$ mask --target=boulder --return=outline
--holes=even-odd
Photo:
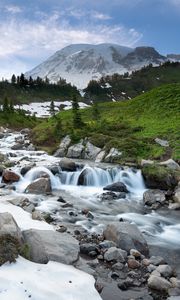
[[[32,212],[35,208],[34,204],[30,202],[28,198],[24,197],[18,197],[16,198],[15,198],[11,200],[9,200],[10,203],[16,206],[18,206],[22,208],[26,211],[30,213],[32,213]]]
[[[109,153],[105,158],[104,161],[108,163],[112,163],[121,158],[122,154],[122,152],[121,152],[117,149],[115,148],[111,148],[110,152]]]
[[[114,192],[123,192],[128,193],[128,192],[127,188],[125,184],[121,182],[118,182],[111,184],[103,188],[103,190],[106,190]]]
[[[179,186],[175,189],[175,193],[173,198],[176,203],[180,204],[180,186]]]
[[[24,144],[20,143],[17,143],[10,148],[13,150],[20,150],[24,149]]]
[[[59,164],[63,172],[64,171],[68,171],[72,172],[76,171],[77,167],[76,169],[76,166],[75,162],[74,162],[71,160],[67,158],[64,158],[60,160]]]
[[[83,170],[82,171],[79,176],[77,185],[83,185],[81,186],[86,185],[87,185],[87,183],[86,176],[87,176],[89,172],[91,172],[88,168]]]
[[[164,140],[157,138],[155,140],[156,143],[163,147],[169,147],[169,142],[166,140]]]
[[[95,146],[91,143],[88,141],[86,144],[84,156],[85,159],[94,160],[95,160],[98,154],[99,154],[101,150],[102,149]]]
[[[162,276],[166,278],[168,278],[172,276],[173,274],[173,269],[168,265],[159,265],[156,269],[156,271],[160,273],[161,275]]]
[[[34,167],[37,165],[35,163],[31,163],[21,168],[21,172],[20,170],[21,175],[23,175],[23,176]]]
[[[163,191],[159,190],[158,190],[150,189],[152,190],[148,190],[144,192],[143,197],[144,204],[148,206],[152,206],[152,205],[157,203],[162,204],[164,204],[166,200],[165,193]]]
[[[24,135],[28,135],[29,134],[31,130],[29,128],[25,128],[21,130],[20,133]]]
[[[140,262],[134,259],[130,259],[132,258],[128,259],[128,267],[131,269],[136,269],[140,268],[141,265]]]
[[[13,217],[10,213],[6,212],[7,213],[0,213],[0,236],[5,235],[9,235],[13,237],[14,237],[19,240],[19,243],[22,239],[22,235],[20,230],[16,222]]]
[[[148,251],[148,246],[146,241],[136,225],[125,222],[115,222],[110,224],[109,224],[105,230],[104,231],[104,236],[106,239],[114,241],[117,245],[117,247],[118,247],[129,252],[132,249],[136,249],[145,255],[148,255],[149,249]]]
[[[106,152],[103,150],[101,151],[100,151],[96,157],[95,162],[98,163],[102,162],[105,156]]]
[[[160,256],[151,256],[149,260],[148,260],[150,264],[154,264],[153,265],[157,266],[165,264],[164,258],[163,258]]]
[[[80,158],[78,159],[84,158],[83,154],[84,148],[85,148],[83,144],[83,140],[81,140],[81,142],[77,144],[73,145],[70,147],[69,148],[66,156],[69,158],[78,158],[76,159]]]
[[[6,170],[3,171],[2,178],[2,182],[7,183],[9,183],[18,182],[20,178],[20,176],[14,172],[6,169]]]
[[[42,194],[50,194],[52,190],[51,187],[51,182],[49,178],[41,178],[37,179],[27,186],[26,191],[25,189],[25,193]]]
[[[171,287],[172,286],[170,282],[163,278],[158,276],[152,275],[151,275],[148,280],[148,287],[151,289],[161,292],[167,292]]]
[[[104,259],[109,262],[112,261],[117,261],[122,263],[123,261],[124,263],[127,256],[127,252],[121,249],[119,249],[115,247],[111,247],[105,252],[104,257]]]
[[[141,161],[141,165],[140,163],[141,167],[143,167],[149,165],[155,164],[154,163],[154,161],[150,160],[146,160],[142,159]]]
[[[180,168],[179,164],[174,161],[173,159],[168,159],[170,160],[164,161],[159,163],[159,165],[165,166],[173,170],[180,170]]]
[[[61,142],[58,149],[55,153],[54,156],[57,157],[62,157],[66,156],[66,154],[67,150],[71,143],[71,139],[69,135],[68,135],[64,137]]]
[[[174,170],[167,168],[167,167],[154,164],[155,165],[147,165],[142,168],[142,174],[144,178],[147,188],[154,189],[168,190],[168,189],[172,190],[177,185],[179,176],[176,170]]]
[[[78,260],[79,252],[79,245],[77,240],[70,235],[66,233],[62,233],[56,232],[49,230],[41,230],[32,229],[23,231],[23,236],[25,241],[29,246],[30,256],[30,260],[37,263],[41,263],[45,264],[49,261],[55,261],[66,264],[72,264]]]

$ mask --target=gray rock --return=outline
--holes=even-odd
[[[29,128],[25,128],[21,130],[20,133],[26,135],[30,133],[30,129]]]
[[[18,226],[12,215],[10,213],[4,212],[6,213],[0,213],[0,236],[7,235],[11,235],[9,236],[15,237],[20,243],[22,240],[22,236],[21,231]]]
[[[164,161],[159,163],[159,165],[163,165],[168,167],[169,168],[173,170],[180,170],[180,168],[179,164],[174,161],[173,159],[168,159],[170,160]]]
[[[85,159],[94,160],[95,160],[98,154],[99,154],[101,150],[102,149],[95,146],[91,143],[88,141],[86,144],[84,156]]]
[[[103,150],[101,151],[100,151],[96,157],[95,162],[98,163],[102,162],[105,156],[106,152]]]
[[[156,270],[158,272],[164,277],[167,278],[172,276],[173,272],[172,268],[168,265],[161,265],[157,267]]]
[[[180,290],[180,280],[174,277],[171,277],[170,280],[171,283],[174,288],[179,288]]]
[[[128,192],[127,188],[125,184],[121,182],[118,182],[111,184],[103,188],[103,190],[106,190],[116,192],[123,192],[128,193]]]
[[[41,212],[36,210],[32,212],[32,218],[33,220],[44,221],[44,217],[43,217]]]
[[[130,251],[130,255],[134,256],[136,258],[141,258],[141,254],[138,250],[134,249],[131,249]]]
[[[95,253],[97,250],[97,245],[94,243],[83,243],[85,244],[81,244],[80,247],[80,252],[83,254],[89,255],[89,253],[94,251]]]
[[[119,149],[114,148],[111,148],[110,152],[109,153],[105,158],[104,161],[108,163],[112,163],[116,161],[117,159],[121,158],[122,154],[123,153],[118,150]]]
[[[24,148],[24,144],[20,143],[17,143],[10,148],[13,150],[23,150]]]
[[[18,206],[22,208],[26,211],[30,213],[32,213],[32,212],[35,208],[34,204],[30,202],[28,198],[24,197],[18,197],[16,198],[8,201],[12,204],[16,206]]]
[[[165,193],[163,191],[154,189],[150,189],[150,190],[145,191],[143,195],[143,200],[145,205],[151,206],[156,203],[158,203],[162,205],[166,200]]]
[[[63,138],[60,144],[58,149],[55,153],[54,156],[57,157],[64,157],[66,154],[67,150],[71,143],[71,139],[69,135],[67,135],[67,136]]]
[[[142,159],[141,161],[141,165],[142,167],[148,165],[153,165],[154,163],[154,161],[150,160],[146,160]]]
[[[114,241],[104,240],[103,242],[99,243],[99,248],[102,249],[107,249],[112,247],[116,247],[116,243],[112,242]]]
[[[69,148],[66,156],[69,158],[84,158],[83,154],[84,148],[85,148],[83,144],[83,139],[80,143],[73,145],[70,147]]]
[[[152,275],[151,275],[148,280],[148,287],[154,290],[156,290],[160,292],[167,292],[171,287],[172,286],[170,282],[163,278],[158,276]]]
[[[170,203],[168,207],[169,209],[174,210],[180,210],[180,203]]]
[[[155,140],[156,143],[163,147],[169,147],[169,142],[168,141],[157,138]]]
[[[164,258],[163,258],[160,256],[151,256],[149,260],[150,264],[152,264],[156,266],[165,264]]]
[[[50,260],[55,261],[66,264],[72,264],[78,260],[79,248],[78,241],[70,235],[66,233],[61,233],[48,230],[39,230],[32,229],[23,231],[23,235],[25,242],[29,245],[30,251],[30,257],[31,261],[38,263],[46,263]]]
[[[34,167],[37,165],[35,163],[31,163],[21,168],[21,172],[20,170],[21,175],[23,175],[23,176]]]
[[[49,178],[40,178],[38,179],[37,179],[27,186],[26,191],[25,189],[25,193],[42,194],[50,194],[51,192],[51,182]]]
[[[116,223],[109,224],[105,230],[104,231],[104,235],[106,239],[114,241],[117,245],[117,247],[118,247],[129,252],[130,250],[135,248],[136,249],[142,253],[142,254],[147,255],[149,251],[147,243],[142,234],[139,230],[137,226],[135,224],[131,224],[126,222],[114,222]]]
[[[180,204],[180,186],[179,186],[175,189],[175,193],[173,198],[176,203]]]
[[[125,260],[127,256],[127,252],[121,249],[119,249],[115,247],[112,247],[110,248],[106,251],[104,255],[104,259],[109,262],[112,261],[126,262],[125,261]]]
[[[59,164],[63,172],[64,171],[68,171],[72,172],[76,171],[76,166],[75,162],[74,162],[71,160],[67,158],[64,158],[60,160]]]

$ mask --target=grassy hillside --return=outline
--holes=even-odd
[[[131,100],[122,102],[106,103],[99,104],[99,108],[100,116],[97,121],[93,119],[93,109],[89,108],[81,111],[82,118],[84,122],[84,126],[79,129],[73,129],[72,120],[72,111],[65,111],[58,114],[56,118],[52,118],[43,122],[34,128],[33,133],[33,140],[38,146],[53,150],[57,147],[61,138],[67,134],[70,134],[74,142],[78,141],[80,138],[88,136],[95,145],[109,149],[114,146],[123,152],[123,160],[128,161],[136,161],[140,158],[158,159],[170,157],[171,156],[176,159],[180,159],[180,153],[178,148],[178,144],[180,139],[180,84],[172,84],[156,88]],[[156,144],[154,140],[156,137],[169,140],[170,148],[166,149]]]
[[[111,98],[115,98],[117,100],[133,98],[141,94],[154,88],[165,84],[176,83],[180,83],[180,63],[176,62],[174,63],[166,62],[160,66],[154,67],[151,65],[145,67],[138,71],[136,71],[131,74],[125,73],[127,74],[121,75],[115,74],[111,76],[106,76],[100,79],[98,83],[94,81],[90,82],[88,87],[87,87],[85,96],[88,100],[88,98],[92,98],[97,101],[103,101],[107,100],[108,102]]]
[[[29,116],[25,116],[23,112],[22,111],[10,112],[7,113],[0,111],[0,126],[6,127],[14,129],[32,128],[36,126],[39,122],[36,118]]]

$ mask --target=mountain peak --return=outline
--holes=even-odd
[[[71,44],[58,51],[43,63],[26,73],[26,77],[31,76],[35,78],[38,76],[42,78],[48,77],[52,82],[57,82],[61,76],[63,78],[80,88],[85,88],[90,80],[94,79],[96,80],[105,75],[111,75],[115,73],[123,74],[123,73],[132,71],[140,68],[150,63],[156,64],[168,59],[160,55],[153,47],[136,47],[135,49],[111,43],[96,44],[98,45],[88,44]]]

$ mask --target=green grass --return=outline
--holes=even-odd
[[[43,122],[34,128],[33,133],[33,141],[40,147],[44,146],[51,150],[55,148],[59,143],[61,138],[67,134],[71,135],[73,142],[78,142],[81,138],[88,137],[97,146],[103,147],[107,150],[114,146],[123,152],[123,160],[137,161],[141,158],[160,159],[167,156],[171,156],[175,159],[180,159],[180,154],[178,149],[180,137],[179,133],[180,125],[180,84],[172,84],[159,87],[141,95],[129,101],[109,103],[103,103],[99,104],[99,108],[101,117],[98,121],[94,121],[92,116],[93,112],[92,108],[81,110],[82,119],[86,125],[80,129],[73,129],[72,124],[72,111],[65,111],[60,113],[55,117]],[[156,137],[169,140],[170,148],[167,153],[166,149],[156,144],[154,140]],[[62,130],[56,133],[56,122],[59,117],[62,121]]]
[[[0,126],[6,127],[14,129],[32,128],[36,126],[39,121],[38,122],[36,118],[30,116],[26,116],[21,112],[16,112],[18,111],[11,113],[5,113],[1,111],[0,112]]]

